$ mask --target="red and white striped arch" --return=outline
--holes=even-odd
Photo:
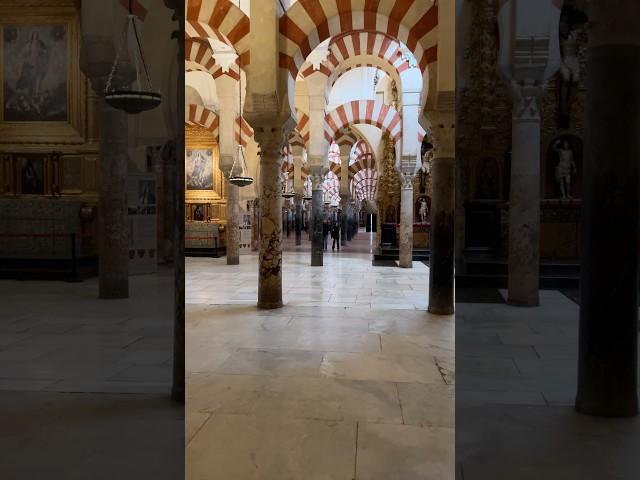
[[[246,148],[249,139],[253,138],[254,132],[252,128],[246,120],[242,117],[238,116],[235,122],[235,143],[241,145]],[[242,132],[242,135],[239,134]]]
[[[297,117],[298,121],[297,124],[296,129],[300,135],[305,147],[309,144],[310,134],[310,120],[308,116],[303,112],[297,109]]]
[[[377,195],[379,174],[378,174],[377,170],[370,169],[366,169],[358,172],[354,177],[352,183],[352,191],[357,200],[375,200]]]
[[[340,187],[340,183],[338,175],[331,169],[326,175],[323,184],[323,190],[327,195],[332,202],[332,203],[336,203],[339,201],[340,197],[339,191]],[[338,169],[339,171],[339,164]]]
[[[239,66],[237,61],[227,72],[224,72],[221,66],[216,64],[211,47],[206,39],[195,38],[185,39],[185,67],[186,71],[204,71],[210,73],[215,79],[223,75],[227,75],[234,79],[239,81],[240,77],[240,73]]]
[[[215,38],[233,47],[239,57],[240,67],[250,64],[249,36],[250,30],[250,20],[241,9],[229,0],[186,0],[185,34],[187,38]]]
[[[376,165],[375,156],[370,153],[359,156],[356,162],[349,166],[349,174],[350,178],[354,177],[360,172],[364,170],[376,170]]]
[[[359,31],[353,31],[344,33],[332,39],[329,48],[329,54],[326,61],[321,66],[319,71],[329,77],[327,88],[330,90],[341,75],[355,68],[366,67],[380,68],[394,78],[403,90],[421,91],[423,87],[423,77],[427,73],[426,68],[419,73],[411,74],[409,60],[404,59],[400,43],[388,35],[379,32]],[[318,71],[308,62],[304,62],[301,75],[306,76]]]
[[[437,6],[430,0],[300,0],[289,8],[279,21],[280,41],[279,66],[289,70],[291,76],[295,79],[307,56],[323,41],[344,32],[359,31],[376,31],[402,41],[415,56],[422,71],[437,58],[437,29],[438,17]]]
[[[367,154],[372,154],[373,156],[373,151],[371,147],[367,141],[363,140],[360,140],[356,143],[355,147],[354,156],[356,160],[360,157]]]
[[[218,116],[215,112],[200,105],[191,104],[186,106],[186,114],[185,123],[188,125],[193,125],[200,126],[210,131],[216,142],[218,142],[219,132],[219,120]]]
[[[376,100],[358,100],[341,105],[334,110],[328,113],[325,118],[325,137],[328,142],[332,141],[338,131],[342,128],[356,124],[366,124],[373,125],[389,133],[395,144],[401,137],[401,130],[402,126],[400,116],[396,110],[392,107]]]

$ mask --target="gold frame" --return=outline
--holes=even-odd
[[[86,132],[86,108],[87,89],[86,80],[80,70],[79,58],[80,54],[79,20],[77,12],[73,6],[48,6],[44,1],[41,8],[35,1],[36,5],[15,5],[0,4],[0,36],[0,64],[4,69],[4,27],[9,26],[50,25],[64,25],[67,33],[66,37],[68,53],[67,76],[68,101],[67,110],[67,121],[4,122],[4,81],[0,78],[0,144],[81,144],[85,142]]]
[[[185,155],[184,159],[185,173],[184,179],[185,197],[185,203],[213,203],[222,201],[224,197],[222,173],[219,167],[219,150],[218,145],[208,131],[201,127],[189,127],[185,126]],[[187,152],[202,149],[212,150],[212,155],[213,189],[209,190],[187,190],[187,177],[186,172]]]

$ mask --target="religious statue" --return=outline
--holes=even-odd
[[[419,182],[419,194],[426,194],[426,189],[427,177],[430,172],[430,164],[431,154],[432,150],[427,150],[422,156],[422,164],[418,172]]]
[[[428,206],[427,202],[425,198],[421,198],[419,202],[420,203],[419,212],[420,222],[422,223],[426,223],[427,221],[428,210]]]
[[[570,110],[571,98],[575,89],[577,88],[580,78],[580,62],[578,56],[578,26],[585,22],[586,18],[583,13],[572,8],[564,9],[560,21],[559,29],[560,31],[560,47],[562,62],[559,71],[559,93],[558,100],[559,128],[568,128],[570,123]]]
[[[559,185],[562,199],[571,199],[571,174],[577,174],[576,164],[574,160],[574,154],[567,140],[557,140],[554,145],[554,150],[558,155],[558,163],[555,169],[555,178]]]

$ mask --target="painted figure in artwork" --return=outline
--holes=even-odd
[[[557,140],[554,145],[554,150],[558,156],[558,163],[555,170],[555,176],[560,189],[562,199],[571,199],[571,176],[577,174],[577,168],[574,158],[574,154],[567,140]]]
[[[33,32],[29,41],[24,48],[23,53],[23,61],[21,73],[16,86],[16,90],[24,90],[27,94],[33,98],[38,98],[41,93],[43,80],[47,73],[49,60],[49,50],[47,46],[39,37],[38,32]]]

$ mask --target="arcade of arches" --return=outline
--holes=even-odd
[[[290,478],[361,478],[453,478],[453,292],[454,126],[455,73],[454,2],[425,0],[339,1],[187,0],[186,5],[185,72],[185,236],[186,266],[187,474],[200,479],[213,467],[230,478],[253,478],[255,468],[266,478],[277,478],[284,461]],[[236,186],[239,175],[254,179],[249,186]],[[391,444],[404,445],[395,456]],[[254,462],[236,461],[250,455]]]

